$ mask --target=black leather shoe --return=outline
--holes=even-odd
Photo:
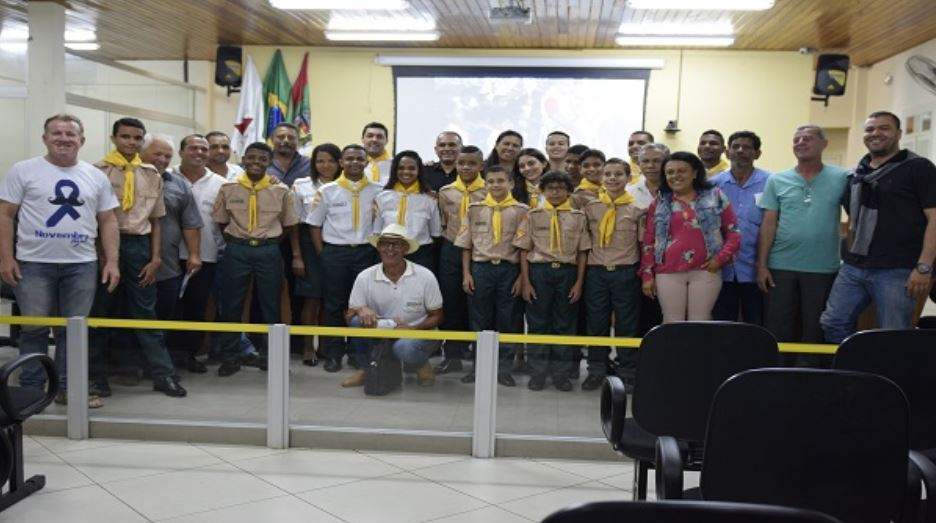
[[[460,378],[460,382],[468,384],[475,383],[475,374],[473,371]]]
[[[100,397],[108,397],[112,396],[112,392],[108,382],[105,380],[93,382],[89,386],[89,395],[92,395]]]
[[[325,360],[323,367],[326,372],[331,373],[339,372],[342,368],[342,364],[341,364],[340,360],[329,358]]]
[[[605,377],[598,375],[590,374],[584,381],[581,386],[583,390],[590,391],[595,390],[601,387]]]
[[[174,376],[168,376],[154,380],[153,390],[156,391],[161,392],[166,395],[172,397],[184,397],[187,395],[187,391],[182,387]]]
[[[252,352],[243,357],[242,361],[242,365],[257,368],[261,370],[267,370],[267,358],[261,354]]]
[[[511,374],[499,374],[497,380],[497,382],[502,385],[508,387],[513,387],[517,385],[514,379]]]
[[[458,372],[463,369],[463,365],[460,359],[449,358],[445,358],[434,370],[436,374],[445,374],[453,372]]]
[[[207,368],[205,364],[193,357],[190,357],[187,361],[186,366],[188,371],[195,374],[203,374],[207,372]]]
[[[573,386],[571,382],[568,377],[563,376],[559,377],[553,376],[553,383],[557,390],[561,391],[566,392],[573,390]]]
[[[225,361],[227,362],[222,362],[218,370],[218,375],[222,377],[230,376],[240,371],[241,367],[240,363]]]
[[[527,388],[532,391],[541,391],[544,389],[546,380],[545,376],[531,376],[530,380],[528,381]]]

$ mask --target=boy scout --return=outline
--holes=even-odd
[[[487,196],[481,202],[471,204],[455,243],[457,247],[464,249],[462,255],[463,289],[469,296],[469,305],[471,329],[476,331],[495,330],[508,333],[521,331],[522,326],[522,311],[519,297],[521,285],[519,270],[519,251],[513,244],[513,239],[520,224],[529,209],[527,205],[517,202],[510,193],[513,188],[512,175],[501,166],[490,166],[486,172]],[[506,386],[516,386],[510,372],[515,349],[509,344],[501,344],[497,382]],[[465,383],[474,382],[474,371],[462,378]]]
[[[585,294],[587,334],[593,336],[609,336],[612,312],[614,316],[615,337],[636,337],[641,305],[640,280],[637,274],[637,265],[639,261],[639,223],[647,210],[635,205],[635,199],[627,190],[629,180],[628,167],[622,159],[614,158],[608,160],[603,169],[603,191],[596,200],[589,202],[584,209],[588,222],[593,246],[588,255]],[[600,387],[606,374],[610,349],[606,347],[588,347],[588,375],[582,385],[583,390],[594,390]],[[620,349],[618,353],[622,376],[626,382],[632,382],[636,366],[636,350]]]
[[[294,226],[298,223],[293,194],[286,185],[275,181],[266,173],[272,161],[274,151],[264,143],[256,142],[246,148],[243,158],[245,172],[233,182],[226,183],[220,189],[212,214],[214,221],[222,227],[226,244],[225,254],[221,262],[220,320],[224,322],[238,322],[241,317],[246,293],[252,275],[262,323],[273,324],[280,321],[281,308],[280,295],[283,282],[283,264],[279,244],[285,228]],[[218,370],[218,376],[230,376],[239,371],[241,366],[240,334],[236,333],[222,333],[221,338],[222,363]]]
[[[377,253],[367,240],[373,231],[373,201],[383,186],[371,182],[365,174],[365,166],[369,161],[363,145],[351,144],[343,148],[339,162],[343,172],[336,180],[321,187],[306,218],[306,222],[312,226],[313,245],[320,258],[324,275],[323,301],[326,327],[345,327],[345,315],[351,290],[357,274],[377,262]],[[342,369],[341,360],[345,350],[342,338],[329,337],[324,339],[326,358],[324,369],[328,372],[338,372]],[[367,364],[367,354],[360,353],[349,357],[349,363],[361,367]]]
[[[445,306],[445,313],[440,330],[466,331],[469,325],[467,297],[462,285],[462,249],[454,244],[470,204],[482,201],[487,193],[484,181],[480,175],[484,163],[483,152],[476,146],[469,145],[461,148],[456,160],[457,180],[441,188],[438,193],[438,200],[443,230],[439,261],[438,279]],[[458,341],[446,341],[444,347],[445,359],[434,371],[438,374],[462,371],[462,360],[467,352],[467,343]]]
[[[571,204],[576,209],[583,209],[588,202],[597,199],[598,194],[601,190],[602,176],[602,168],[605,162],[605,156],[602,151],[595,149],[589,149],[580,156],[581,170],[583,177],[571,196]]]
[[[127,308],[125,316],[132,319],[151,320],[158,319],[155,312],[157,289],[154,283],[160,263],[160,218],[166,214],[163,196],[163,178],[153,165],[143,163],[138,154],[146,132],[142,122],[133,118],[121,118],[114,123],[111,140],[115,147],[102,161],[94,164],[107,175],[120,206],[115,210],[120,234],[119,269],[122,276],[119,287],[112,294],[102,285],[98,287],[91,316],[106,317],[114,315],[119,291]],[[184,397],[187,391],[179,385],[161,330],[135,330],[135,335],[146,359],[154,381],[153,389],[172,397]],[[91,336],[89,361],[91,380],[89,394],[101,397],[110,396],[103,345],[107,334],[100,329],[93,329]]]
[[[572,209],[569,196],[573,188],[571,178],[562,172],[549,172],[540,180],[540,187],[546,199],[542,208],[530,210],[517,232],[513,245],[522,250],[520,263],[523,299],[527,302],[526,312],[529,333],[568,335],[575,335],[579,308],[577,302],[581,299],[588,251],[591,245],[584,211]],[[573,389],[569,377],[572,372],[578,347],[564,346],[533,345],[528,352],[531,377],[527,388],[538,392],[544,388],[547,375],[552,374],[553,385],[560,391],[569,391]]]

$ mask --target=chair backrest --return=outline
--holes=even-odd
[[[917,329],[899,330],[864,330],[843,341],[836,354],[833,368],[867,372],[884,376],[898,385],[906,395],[910,408],[910,448],[921,450],[936,448],[936,330]]]
[[[877,375],[850,371],[803,369],[760,369],[743,372],[727,380],[715,395],[708,424],[700,485],[703,499],[710,500],[773,504],[821,511],[847,522],[884,522],[898,519],[908,476],[908,451],[909,409],[903,393],[892,381]]]
[[[730,376],[747,369],[776,366],[778,359],[777,341],[767,330],[756,325],[730,322],[682,322],[661,325],[649,331],[643,339],[638,352],[638,364],[632,405],[634,418],[641,427],[653,434],[668,435],[687,440],[701,441],[704,437],[710,403],[718,387]]]
[[[921,329],[936,329],[936,316],[922,316],[917,323],[917,327]],[[934,287],[934,292],[936,292],[936,287]]]
[[[622,501],[609,501],[582,504],[557,511],[546,518],[542,523],[700,523],[835,523],[839,521],[828,515],[812,511],[777,506],[722,502],[677,501],[636,502]]]

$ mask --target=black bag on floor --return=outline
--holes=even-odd
[[[394,356],[390,340],[381,340],[372,346],[368,365],[366,369],[364,388],[365,394],[383,396],[401,387],[402,381],[402,366],[400,361]]]

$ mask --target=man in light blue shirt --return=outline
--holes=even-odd
[[[710,181],[726,194],[737,216],[741,234],[741,246],[733,264],[727,265],[722,269],[723,284],[712,314],[715,320],[737,321],[740,315],[742,322],[763,325],[764,295],[756,284],[756,260],[759,231],[763,211],[757,206],[771,173],[755,167],[754,163],[761,155],[761,140],[755,133],[748,131],[738,131],[729,136],[727,156],[732,165],[729,169],[713,176]]]

